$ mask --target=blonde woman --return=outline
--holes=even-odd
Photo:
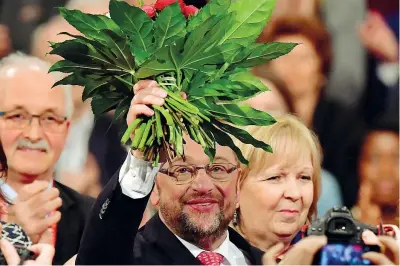
[[[249,159],[249,167],[242,166],[242,173],[238,181],[239,198],[233,223],[235,228],[253,245],[265,251],[278,242],[285,243],[286,249],[302,238],[302,228],[308,221],[313,219],[316,212],[317,203],[320,192],[320,172],[321,156],[319,143],[316,137],[305,125],[292,115],[285,115],[277,118],[277,123],[267,127],[246,127],[247,131],[256,138],[270,144],[274,152],[270,153],[240,143],[236,143],[242,151],[244,156]]]
[[[242,150],[243,154],[249,161],[249,167],[241,165],[241,174],[238,180],[238,200],[233,221],[233,226],[249,243],[271,255],[271,250],[277,251],[276,245],[284,244],[282,249],[272,257],[277,261],[282,260],[289,249],[304,237],[305,226],[315,218],[320,189],[321,152],[317,137],[297,118],[291,115],[284,115],[277,118],[277,123],[267,127],[257,127],[253,126],[244,128],[254,137],[271,145],[274,153],[268,153],[262,150],[237,142],[236,145]],[[378,239],[393,254],[387,257],[383,254],[373,253],[367,253],[363,256],[376,265],[383,265],[398,262],[399,247],[394,244],[396,240],[383,236]],[[365,231],[362,237],[366,243],[373,244],[378,240],[371,231]],[[400,231],[393,225],[385,225],[383,229],[397,239]]]

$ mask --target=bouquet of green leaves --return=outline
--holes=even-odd
[[[50,71],[58,71],[71,74],[53,85],[84,85],[83,101],[91,97],[92,110],[96,116],[115,109],[114,119],[124,121],[133,95],[133,85],[141,79],[155,79],[168,94],[164,106],[152,106],[155,112],[153,117],[138,117],[126,130],[122,140],[124,144],[129,143],[133,149],[143,151],[147,160],[158,163],[160,150],[167,151],[169,159],[178,156],[184,156],[183,134],[187,134],[204,148],[205,152],[212,162],[215,155],[216,143],[232,148],[242,163],[249,163],[234,143],[231,136],[247,144],[270,151],[270,146],[254,138],[245,131],[235,126],[256,125],[268,126],[276,121],[267,113],[256,110],[240,102],[267,90],[264,84],[249,72],[249,68],[261,64],[290,52],[297,44],[289,43],[255,43],[256,39],[262,31],[270,15],[276,0],[212,0],[198,12],[193,6],[186,6],[182,0],[158,0],[154,6],[135,7],[121,1],[111,0],[109,7],[109,16],[86,14],[79,11],[60,8],[61,15],[82,34],[78,36],[63,32],[73,38],[60,43],[51,43],[51,53],[65,58],[52,66]],[[181,91],[188,95],[187,100],[181,97]],[[135,132],[132,142],[129,136]]]

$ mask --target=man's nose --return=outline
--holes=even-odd
[[[211,191],[215,186],[214,181],[213,183],[212,177],[208,175],[204,169],[200,169],[197,173],[197,174],[192,183],[192,187],[196,192],[203,193],[207,193]]]
[[[43,134],[43,130],[40,124],[38,119],[34,119],[34,118],[30,121],[32,122],[28,125],[27,126],[24,131],[24,137],[31,140],[33,142],[40,141],[38,140],[42,139]]]

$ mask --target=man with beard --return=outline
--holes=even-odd
[[[128,264],[185,265],[192,264],[215,265],[233,265],[262,264],[263,252],[253,247],[235,231],[229,228],[229,224],[233,217],[236,203],[239,196],[237,192],[237,180],[240,173],[236,156],[230,148],[217,145],[215,159],[212,165],[200,145],[185,136],[185,162],[179,157],[156,168],[151,168],[151,163],[141,160],[141,154],[135,151],[131,152],[119,172],[113,177],[100,195],[95,204],[85,229],[76,261],[76,265],[91,264],[110,264],[119,265]],[[134,86],[134,96],[127,118],[128,125],[132,123],[137,116],[142,115],[152,116],[155,112],[147,106],[153,104],[162,105],[167,94],[153,81],[141,81]],[[326,237],[310,237],[302,241],[289,252],[282,264],[295,263],[311,263],[314,253],[326,243]],[[159,205],[159,213],[138,230],[145,209],[156,177],[152,201]],[[283,246],[273,247],[266,259],[269,264],[280,251]]]

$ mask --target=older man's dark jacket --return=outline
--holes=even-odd
[[[70,188],[55,181],[55,187],[59,189],[61,198],[63,203],[59,210],[61,213],[61,219],[57,226],[56,242],[55,251],[56,249],[55,256],[53,260],[53,264],[58,265],[62,265],[78,252],[80,242],[88,216],[89,216],[90,210],[94,202],[94,199],[87,196],[82,195]]]

